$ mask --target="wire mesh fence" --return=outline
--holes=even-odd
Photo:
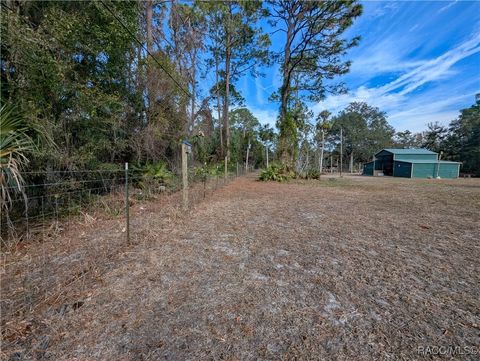
[[[120,216],[125,210],[125,193],[128,186],[130,196],[136,202],[152,199],[157,199],[164,195],[168,195],[182,190],[182,179],[180,174],[172,174],[166,179],[144,174],[134,169],[126,171],[120,170],[26,172],[22,174],[30,181],[23,186],[22,192],[15,193],[8,202],[8,212],[2,212],[2,235],[3,246],[23,240],[28,240],[37,238],[40,229],[53,227],[58,228],[59,220],[84,214],[89,210],[101,206],[108,213],[115,216]],[[193,199],[198,200],[206,197],[208,193],[224,185],[234,177],[245,173],[245,166],[239,166],[236,171],[229,170],[225,176],[223,168],[219,166],[208,173],[202,168],[189,168],[188,173],[188,190],[194,190]],[[5,187],[12,190],[16,187]]]
[[[152,232],[171,222],[175,222],[182,213],[182,174],[172,174],[166,179],[144,174],[135,169],[104,171],[52,171],[23,174],[28,181],[23,192],[11,198],[9,214],[2,213],[2,246],[3,272],[1,290],[1,299],[3,339],[21,340],[26,326],[17,322],[41,309],[61,314],[81,306],[88,295],[89,284],[98,280],[119,258],[124,251],[133,244],[157,237]],[[193,207],[235,178],[245,174],[245,167],[241,166],[227,172],[221,167],[208,172],[201,168],[189,167],[188,176],[189,207]],[[130,231],[130,242],[126,241],[128,227]],[[127,209],[130,213],[128,224]]]

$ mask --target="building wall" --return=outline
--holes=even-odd
[[[422,178],[435,177],[435,173],[436,165],[435,163],[415,163],[414,162],[413,167],[412,177],[417,178]]]
[[[438,176],[442,178],[458,178],[459,172],[459,168],[460,164],[456,164],[440,163],[438,170]]]
[[[394,166],[394,176],[397,177],[403,177],[410,178],[411,176],[411,163],[401,162],[399,162],[395,161]]]
[[[373,162],[369,162],[369,163],[364,164],[363,171],[363,175],[368,175],[373,176]]]
[[[395,160],[429,160],[436,161],[437,159],[437,154],[396,154],[395,156]]]

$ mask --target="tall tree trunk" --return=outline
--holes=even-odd
[[[193,52],[191,59],[191,95],[191,108],[190,121],[188,127],[188,133],[186,134],[190,134],[193,130],[195,121],[195,113],[196,91],[196,63],[197,53],[196,48]]]
[[[309,148],[307,145],[306,154],[306,163],[305,167],[306,173],[308,173],[309,165]]]
[[[283,78],[282,85],[280,91],[280,118],[279,151],[280,161],[285,165],[291,165],[293,158],[289,144],[289,137],[291,136],[288,131],[286,122],[287,122],[288,101],[290,92],[290,79],[291,75],[289,67],[290,62],[291,46],[293,35],[294,24],[290,21],[289,21],[287,29],[287,37],[284,49]]]
[[[223,158],[224,156],[224,151],[223,132],[223,128],[222,124],[223,120],[221,116],[221,101],[219,85],[219,61],[218,54],[215,54],[215,62],[216,84],[216,93],[217,101],[218,123],[219,128],[220,146],[220,157]]]
[[[266,166],[268,169],[269,165],[269,154],[268,145],[265,146],[266,150]]]
[[[225,142],[226,156],[229,161],[230,159],[230,138],[229,115],[229,95],[231,68],[230,70],[231,58],[230,36],[227,32],[226,40],[226,44],[227,44],[226,48],[225,61],[225,95],[223,107],[223,112],[225,135]]]
[[[153,31],[152,27],[153,11],[153,0],[147,0],[146,3],[146,24],[147,30],[146,28],[147,36],[147,50],[152,53],[153,47]]]
[[[142,72],[140,66],[141,63],[142,65],[142,47],[139,45],[138,44],[137,51],[137,69],[136,67],[137,72],[136,77],[137,75],[137,85],[141,92],[142,94],[143,92],[143,85],[144,85],[142,77]]]
[[[353,173],[353,162],[354,164],[353,150],[350,154],[349,170],[350,173]]]
[[[323,167],[324,149],[325,140],[324,137],[324,131],[322,128],[322,137],[320,153],[319,160],[319,179],[321,176]]]
[[[249,159],[249,154],[251,143],[250,144],[250,139],[249,137],[247,148],[246,157],[245,168],[246,166],[246,171],[248,171]]]
[[[146,3],[146,43],[148,53],[153,53],[153,31],[152,27],[153,17],[153,0],[147,0]],[[146,58],[150,61],[147,61],[146,76],[146,85],[147,91],[148,109],[147,113],[148,115],[148,121],[151,122],[152,113],[151,115],[154,96],[153,93],[152,80],[151,59],[149,59],[149,55],[147,53]]]

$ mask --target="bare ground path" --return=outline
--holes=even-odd
[[[82,307],[65,313],[51,312],[45,314],[45,338],[38,337],[32,347],[43,348],[40,356],[46,359],[88,360],[224,359],[228,360],[285,359],[338,360],[429,359],[418,352],[420,346],[456,346],[479,352],[480,343],[480,182],[473,180],[447,182],[354,178],[343,180],[284,184],[256,182],[252,177],[236,180],[196,207],[189,215],[167,225],[156,222],[154,217],[145,217],[143,241],[122,253],[116,263],[92,285]],[[478,355],[468,354],[458,355],[458,359],[477,359]]]

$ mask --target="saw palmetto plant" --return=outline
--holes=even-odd
[[[37,149],[37,139],[48,139],[45,131],[36,125],[28,124],[14,106],[4,104],[0,109],[0,207],[7,221],[9,220],[9,210],[11,206],[13,197],[20,195],[25,197],[24,188],[24,180],[20,171],[29,163],[28,155],[34,153]]]

